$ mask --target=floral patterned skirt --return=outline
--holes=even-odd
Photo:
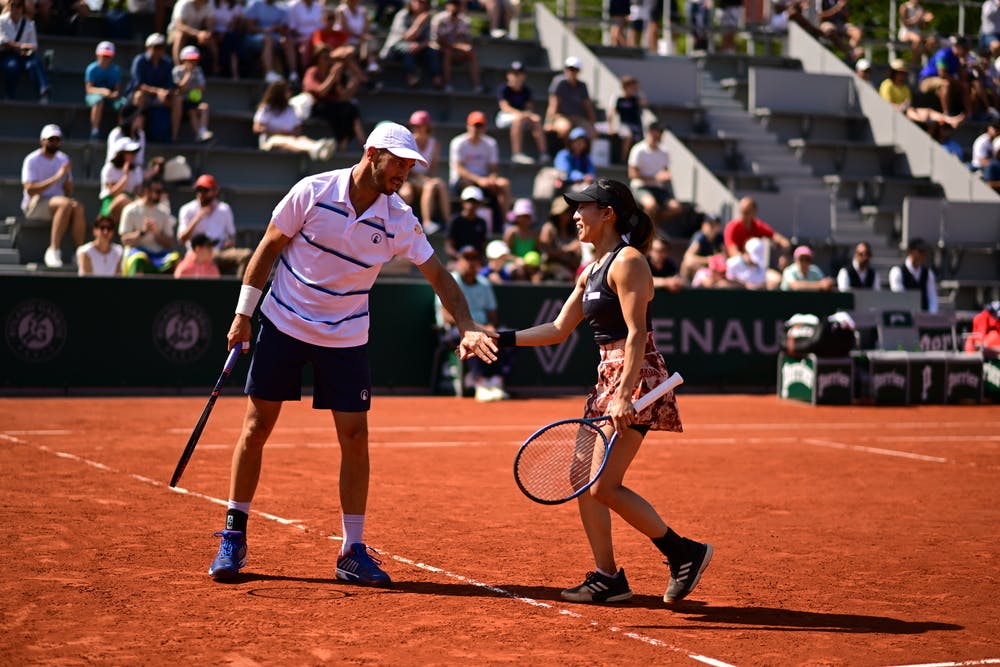
[[[600,346],[600,360],[598,368],[598,380],[587,398],[584,417],[591,418],[606,415],[611,398],[617,390],[624,365],[624,353],[625,339],[604,345]],[[674,393],[670,391],[640,413],[636,420],[636,424],[649,424],[652,430],[658,430],[679,432],[683,431]],[[670,374],[666,367],[662,356],[655,348],[652,331],[647,336],[643,361],[637,386],[631,395],[634,401],[667,379]]]

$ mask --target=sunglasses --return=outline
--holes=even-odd
[[[105,225],[99,225],[95,227],[100,231],[114,232],[114,228],[113,226]]]
[[[201,193],[206,193],[211,191],[211,189],[210,188],[202,187],[196,187],[194,192]]]

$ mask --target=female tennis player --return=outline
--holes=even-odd
[[[648,537],[667,558],[671,575],[663,600],[669,604],[681,600],[693,590],[712,557],[713,546],[682,537],[671,530],[647,501],[623,485],[624,476],[649,429],[679,432],[683,430],[672,391],[638,415],[632,402],[666,379],[669,374],[654,344],[649,308],[654,292],[651,271],[644,255],[654,236],[651,219],[637,204],[629,188],[621,182],[601,178],[581,191],[563,195],[569,204],[576,207],[574,219],[580,241],[595,245],[594,261],[580,274],[574,289],[554,321],[519,331],[504,331],[497,334],[499,346],[536,346],[558,344],[586,317],[601,352],[597,383],[586,399],[585,418],[611,415],[606,431],[618,431],[603,473],[589,490],[578,497],[580,516],[596,562],[596,571],[588,573],[582,584],[562,591],[562,598],[576,602],[619,602],[633,596],[623,569],[617,567],[612,542],[610,509]]]

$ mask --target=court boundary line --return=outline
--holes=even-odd
[[[586,618],[583,614],[543,601],[518,595],[500,587],[482,582],[385,551],[380,552],[398,562],[458,580],[530,606],[554,610],[560,615],[587,622],[592,627],[605,628],[610,632],[653,646],[681,654],[693,660],[717,667],[736,667],[730,664],[669,643],[659,639]],[[181,487],[173,488],[160,481],[144,475],[122,471],[92,459],[21,439],[0,431],[0,440],[29,446],[58,458],[74,461],[107,473],[122,475],[157,488],[164,488],[172,492],[205,500],[226,507],[229,501]],[[342,537],[312,529],[302,522],[253,509],[250,512],[268,520],[306,532],[310,532],[324,539],[342,541]]]

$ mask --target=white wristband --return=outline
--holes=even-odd
[[[254,313],[263,293],[261,290],[251,285],[243,284],[241,287],[237,305],[235,311],[236,314],[251,317]]]

